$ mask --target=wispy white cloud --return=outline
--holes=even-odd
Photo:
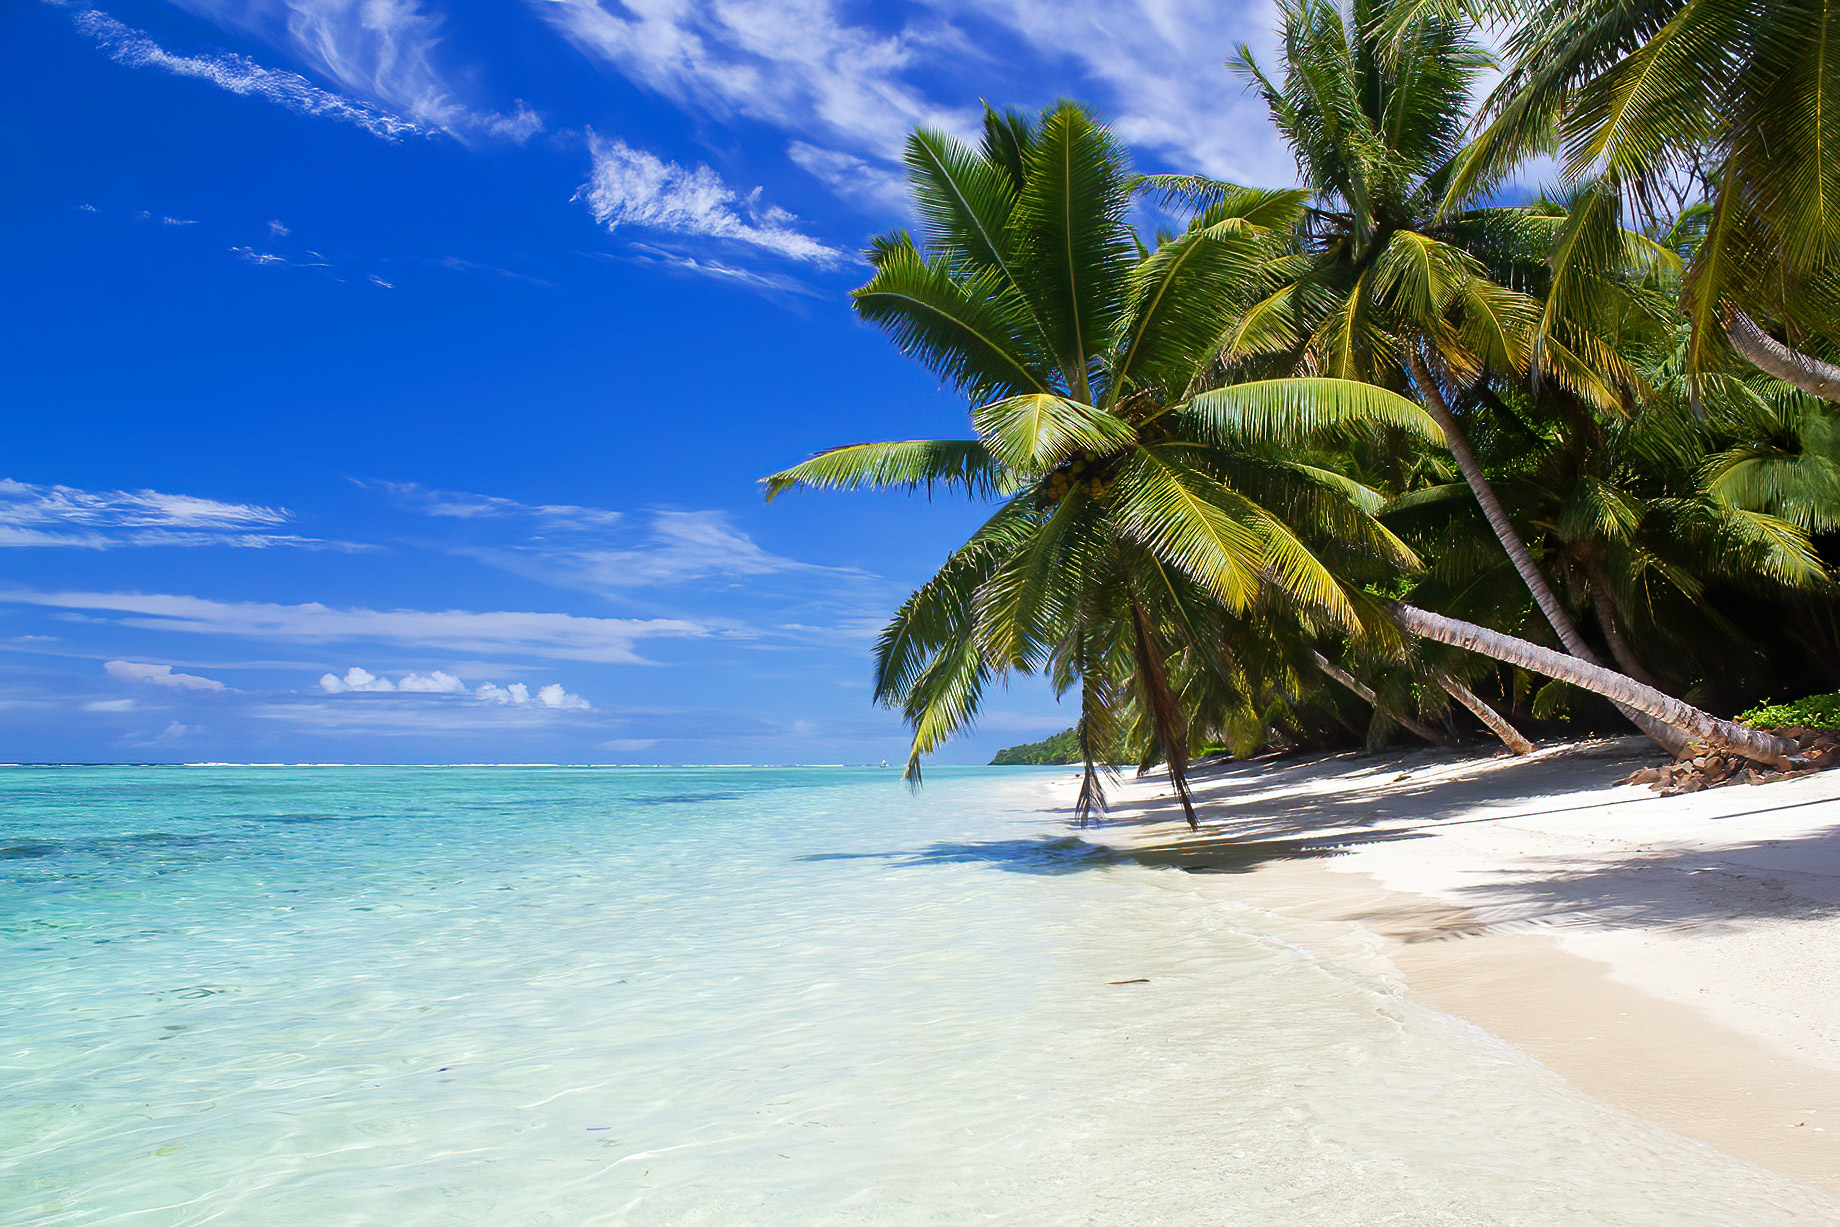
[[[819,568],[768,552],[734,526],[726,512],[711,510],[687,511],[659,510],[649,513],[646,537],[640,544],[625,548],[590,547],[550,551],[552,560],[567,561],[582,581],[601,588],[637,587],[680,583],[717,577],[731,578]]]
[[[277,531],[293,519],[287,509],[220,501],[147,489],[136,491],[92,491],[61,485],[41,485],[0,478],[0,547],[78,547],[103,549],[127,546],[194,546],[222,545],[245,548],[290,547],[353,549],[357,547]]]
[[[288,262],[286,258],[278,254],[266,252],[259,252],[249,246],[234,246],[229,249],[232,254],[249,263],[260,265],[284,264]]]
[[[82,704],[82,710],[90,712],[109,713],[118,713],[138,710],[138,705],[134,699],[113,699],[109,700],[93,700]]]
[[[143,683],[172,689],[221,692],[229,689],[223,682],[198,675],[174,672],[171,664],[157,664],[112,660],[105,663],[104,669],[110,676],[120,680]]]
[[[872,162],[842,151],[817,146],[801,140],[794,140],[788,145],[787,154],[794,163],[822,182],[838,196],[869,213],[879,215],[900,215],[907,209],[907,185],[904,176],[893,166],[885,162]]]
[[[285,238],[291,234],[290,228],[278,220],[270,220],[267,224],[271,238]]]
[[[1278,183],[1293,179],[1293,166],[1259,104],[1223,66],[1240,42],[1269,48],[1276,19],[1271,0],[934,0],[868,9],[825,0],[528,0],[578,47],[637,83],[693,110],[723,121],[746,116],[791,135],[790,157],[846,199],[875,210],[900,211],[902,201],[890,183],[906,133],[922,125],[970,135],[976,115],[956,101],[945,103],[938,75],[1000,80],[995,103],[1037,107],[1064,93],[1092,99],[1125,139],[1193,169],[1229,178]]]
[[[503,268],[482,264],[456,256],[445,256],[434,262],[441,266],[459,272],[477,272],[491,274],[507,279],[554,289],[554,283],[532,276]]]
[[[553,712],[539,704],[509,705],[471,699],[440,702],[399,695],[373,695],[362,701],[328,696],[319,701],[296,699],[251,704],[239,712],[253,718],[287,723],[300,733],[322,736],[450,737],[469,734],[514,735],[541,734],[554,728]]]
[[[546,528],[570,531],[602,530],[622,523],[625,517],[617,511],[571,504],[529,504],[503,497],[436,489],[412,482],[364,481],[353,479],[355,485],[385,491],[401,505],[424,515],[464,520],[507,518],[534,520]]]
[[[500,497],[431,489],[415,483],[362,482],[389,492],[400,504],[426,515],[463,520],[502,520],[525,531],[522,539],[511,545],[466,545],[460,552],[545,582],[598,591],[621,590],[797,571],[857,574],[807,564],[769,552],[735,526],[726,511],[655,509],[633,514],[570,504],[531,505]]]
[[[181,227],[199,224],[196,219],[180,219],[169,216],[163,216],[160,220],[163,225],[173,227]]]
[[[507,113],[473,107],[459,101],[436,57],[442,40],[442,18],[414,0],[285,0],[285,44],[350,91],[369,97],[423,124],[463,138],[484,137],[523,142],[544,129],[541,118],[520,101]],[[218,0],[180,0],[184,5],[218,20],[250,24],[250,6]]]
[[[621,619],[538,612],[339,609],[317,604],[286,605],[254,602],[224,602],[183,595],[70,591],[48,592],[15,589],[0,592],[0,602],[52,608],[84,614],[113,615],[117,625],[157,631],[317,643],[364,641],[412,645],[423,650],[492,657],[534,657],[616,663],[644,663],[635,646],[646,639],[697,638],[719,633],[710,625],[679,619]]]
[[[395,285],[376,274],[369,274],[368,279],[371,283],[385,289],[393,289]]]
[[[1067,727],[1076,719],[1074,715],[1065,713],[1033,715],[1006,711],[987,711],[979,713],[976,719],[977,729],[985,732],[1024,733],[1040,733],[1057,731]]]
[[[1098,89],[1072,91],[1093,96],[1125,141],[1166,154],[1183,167],[1233,180],[1277,184],[1294,180],[1294,162],[1269,123],[1265,107],[1223,64],[1242,41],[1258,52],[1275,46],[1276,10],[1269,0],[984,0],[924,0],[940,16],[960,24],[996,22],[1051,64],[1071,64]]]
[[[721,260],[697,256],[646,243],[630,243],[623,254],[598,252],[590,254],[626,262],[665,268],[673,272],[707,278],[772,295],[787,294],[816,297],[820,292],[800,279],[781,273],[744,268]]]
[[[159,746],[177,743],[191,735],[201,731],[200,726],[188,725],[173,720],[161,731],[128,740],[126,744],[144,746]]]
[[[920,65],[938,41],[957,42],[955,32],[912,22],[893,32],[877,31],[845,19],[842,4],[822,0],[633,0],[613,6],[590,0],[531,0],[533,6],[583,51],[665,97],[725,120],[741,115],[801,134],[821,132],[852,148],[894,156],[909,129],[920,124],[960,129],[969,123],[966,113],[934,103],[922,90],[902,80],[903,72]]]
[[[577,194],[597,220],[613,232],[624,226],[696,238],[717,239],[797,261],[826,265],[841,261],[844,254],[795,228],[795,216],[777,207],[761,205],[759,188],[744,196],[735,192],[708,166],[685,167],[615,140],[590,133],[591,176]]]
[[[224,53],[195,55],[175,54],[158,45],[148,35],[94,9],[81,9],[73,16],[78,29],[95,40],[109,57],[124,66],[157,69],[179,76],[206,81],[232,93],[259,98],[297,113],[351,124],[382,138],[392,140],[429,133],[430,127],[372,105],[322,89],[298,74],[267,68],[244,56]]]

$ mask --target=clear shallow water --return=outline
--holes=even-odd
[[[1598,1105],[1488,1036],[1400,999],[1359,941],[1202,900],[1182,874],[1109,861],[1067,838],[1060,816],[1039,811],[1055,771],[940,769],[914,798],[886,771],[860,769],[258,768],[0,770],[0,1222],[56,1224],[1507,1224],[1752,1224],[1840,1222],[1824,1195]]]

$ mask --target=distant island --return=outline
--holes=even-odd
[[[997,752],[989,765],[1062,765],[1079,763],[1082,759],[1075,729],[1069,728],[1040,741],[1009,747]]]

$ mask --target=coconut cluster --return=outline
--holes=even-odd
[[[1090,463],[1085,457],[1075,457],[1056,468],[1048,478],[1047,491],[1052,500],[1061,501],[1078,486],[1085,484],[1091,497],[1100,499],[1109,487],[1105,475],[1097,464]]]

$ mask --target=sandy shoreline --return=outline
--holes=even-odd
[[[1840,771],[1760,786],[1732,786],[1668,799],[1620,782],[1633,768],[1661,761],[1643,739],[1630,738],[1545,749],[1525,759],[1438,750],[1375,756],[1339,755],[1227,764],[1195,774],[1203,828],[1191,836],[1160,775],[1116,787],[1110,820],[1085,837],[1151,862],[1189,868],[1199,890],[1347,932],[1356,925],[1412,996],[1505,1038],[1598,1098],[1744,1159],[1840,1192]]]

